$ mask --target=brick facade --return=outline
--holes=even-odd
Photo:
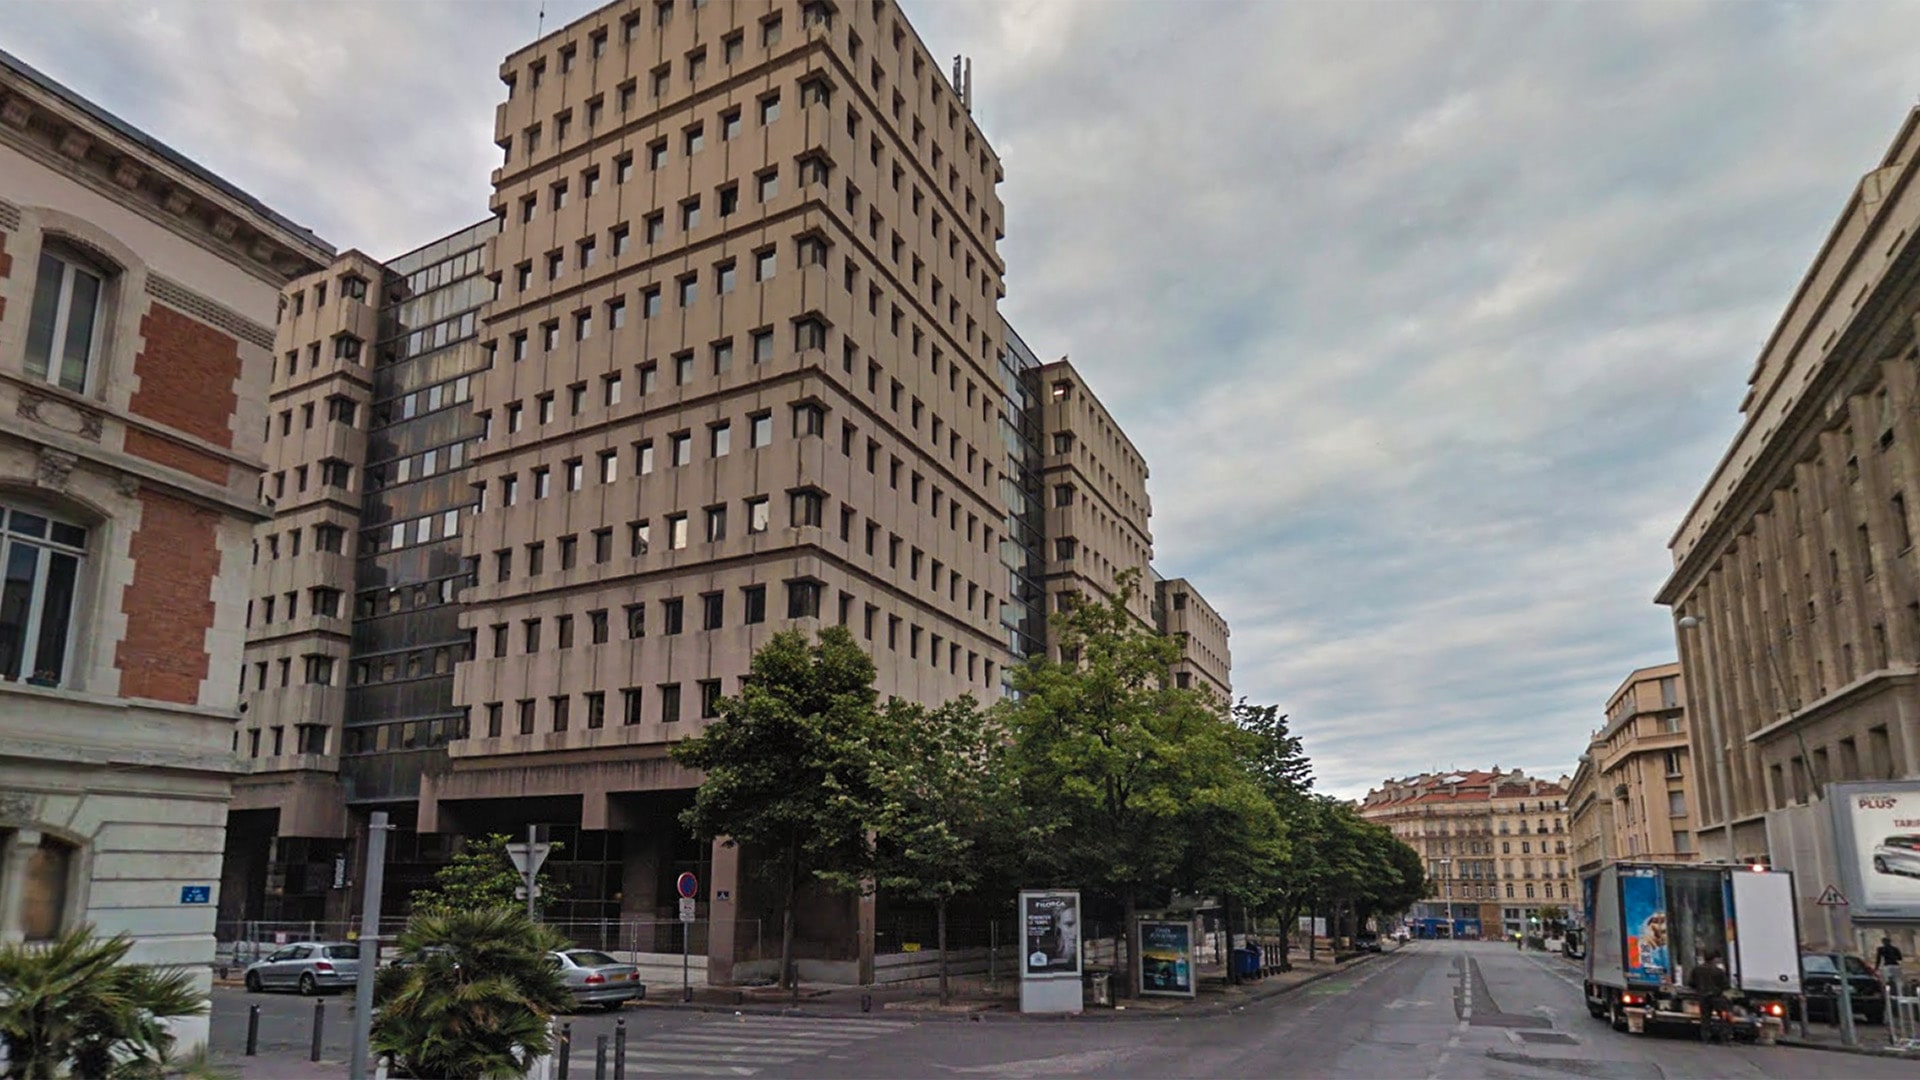
[[[232,419],[238,403],[234,387],[242,369],[237,342],[230,336],[163,305],[152,304],[140,324],[145,347],[135,358],[134,373],[140,383],[129,404],[132,412],[224,447],[232,447]]]
[[[199,700],[199,688],[209,669],[205,636],[214,623],[213,582],[221,566],[217,531],[222,514],[153,490],[143,490],[141,523],[131,539],[129,554],[135,568],[131,582],[123,590],[122,609],[127,619],[126,633],[117,650],[122,696],[192,704]]]
[[[193,448],[144,431],[129,429],[126,435],[124,447],[128,453],[223,486],[228,482],[228,466],[226,462]]]

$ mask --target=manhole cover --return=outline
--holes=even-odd
[[[1574,1036],[1558,1032],[1544,1031],[1518,1030],[1511,1033],[1525,1042],[1533,1044],[1568,1045],[1577,1045],[1578,1041]]]

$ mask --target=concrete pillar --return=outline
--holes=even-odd
[[[6,838],[4,849],[0,849],[0,866],[4,866],[4,873],[0,873],[0,942],[17,942],[24,939],[23,912],[26,888],[30,865],[42,841],[42,834],[38,830],[17,830]]]
[[[741,940],[743,928],[738,923],[738,914],[742,907],[739,847],[717,838],[712,844],[709,895],[708,980],[710,985],[726,986],[734,983],[734,964],[742,945],[752,943],[751,928],[746,928],[746,941]]]

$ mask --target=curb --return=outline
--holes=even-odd
[[[1784,1037],[1776,1038],[1776,1044],[1781,1046],[1897,1060],[1920,1061],[1920,1055],[1897,1050],[1890,1047],[1881,1048],[1865,1046],[1849,1046],[1838,1044]]]
[[[1253,1004],[1276,998],[1355,969],[1371,961],[1391,954],[1362,954],[1340,968],[1316,974],[1297,982],[1252,993],[1241,1002],[1197,1003],[1166,1011],[1142,1012],[1107,1007],[1080,1013],[1027,1016],[1016,1011],[987,1010],[963,1013],[944,1013],[927,1011],[889,1010],[878,1002],[872,1012],[852,1012],[839,1008],[824,1009],[782,1004],[722,1004],[645,999],[628,1003],[631,1008],[689,1011],[720,1014],[743,1014],[801,1017],[823,1020],[855,1021],[888,1018],[910,1023],[932,1022],[937,1023],[1126,1023],[1223,1017]]]

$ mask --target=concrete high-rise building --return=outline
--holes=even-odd
[[[1554,905],[1566,910],[1574,901],[1566,819],[1566,777],[1556,782],[1529,777],[1517,769],[1487,769],[1423,774],[1389,781],[1366,794],[1357,807],[1361,817],[1382,825],[1422,855],[1434,893],[1416,904],[1413,915],[1419,932],[1428,936],[1494,937],[1537,928],[1541,909]]]
[[[1881,162],[1862,178],[1754,364],[1740,404],[1741,428],[1669,543],[1675,568],[1656,599],[1674,610],[1681,665],[1698,708],[1690,710],[1697,847],[1710,859],[1763,860],[1796,870],[1804,941],[1853,949],[1874,919],[1862,916],[1859,896],[1847,910],[1815,903],[1826,886],[1859,877],[1872,852],[1841,845],[1828,796],[1833,783],[1871,784],[1848,794],[1920,800],[1920,777],[1920,576],[1913,567],[1913,504],[1920,495],[1920,347],[1913,317],[1920,312],[1920,282],[1910,270],[1920,251],[1920,110],[1910,112]],[[1920,900],[1909,898],[1902,909],[1909,920],[1920,916]],[[1868,846],[1904,836],[1896,831],[1861,840]]]
[[[366,811],[393,816],[386,907],[395,914],[463,838],[542,825],[564,845],[548,866],[568,887],[547,917],[606,946],[645,952],[679,948],[674,878],[690,870],[703,882],[695,941],[717,983],[767,972],[779,905],[748,867],[756,852],[695,841],[678,822],[700,779],[668,759],[670,745],[700,731],[772,633],[844,625],[875,655],[881,693],[929,703],[1003,695],[1009,668],[1047,650],[1050,589],[1103,594],[1129,566],[1142,572],[1137,612],[1188,645],[1177,678],[1228,693],[1226,624],[1186,581],[1153,584],[1145,462],[1069,366],[1042,364],[1001,318],[999,160],[970,115],[965,74],[953,85],[891,4],[648,2],[610,4],[506,58],[492,219],[385,265],[353,252],[288,288],[268,441],[276,518],[260,528],[247,673],[251,709],[237,746],[247,769],[227,858],[228,919],[291,923],[349,915]],[[822,892],[804,905],[800,953],[822,978],[868,976],[879,907]]]
[[[0,53],[0,414],[0,567],[0,941],[41,941],[81,925],[133,938],[132,960],[186,967],[202,994],[210,988],[221,851],[231,785],[251,531],[266,514],[257,492],[280,287],[330,261],[332,248],[216,175],[6,53]],[[205,1018],[178,1024],[183,1047],[205,1041]]]
[[[1575,771],[1568,793],[1575,868],[1583,872],[1615,860],[1687,860],[1695,857],[1692,828],[1691,770],[1687,731],[1687,707],[1680,666],[1674,663],[1635,670],[1607,701],[1605,726],[1594,734]]]

